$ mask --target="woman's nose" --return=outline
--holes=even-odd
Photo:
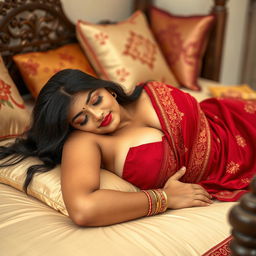
[[[93,109],[91,109],[89,110],[93,118],[97,121],[102,119],[103,117],[103,112],[99,110]]]

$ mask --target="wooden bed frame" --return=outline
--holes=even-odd
[[[43,51],[55,48],[65,44],[77,41],[75,35],[75,25],[70,22],[66,17],[62,9],[60,0],[5,0],[0,2],[0,52],[9,71],[15,83],[22,94],[26,94],[28,92],[18,71],[11,57],[16,54],[34,51]],[[233,233],[234,238],[231,245],[233,255],[255,255],[256,241],[256,178],[251,184],[252,192],[243,197],[239,206],[233,208],[230,214],[230,221],[234,228]],[[211,33],[209,42],[203,62],[203,67],[201,77],[217,81],[219,80],[221,62],[227,11],[226,6],[227,0],[213,0],[213,6],[211,12],[216,15],[216,21]],[[140,9],[146,13],[150,5],[154,5],[153,0],[134,0],[134,10]]]

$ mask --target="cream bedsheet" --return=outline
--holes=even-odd
[[[66,216],[56,211],[37,200],[7,185],[0,184],[0,255],[7,256],[35,256],[39,255],[58,256],[80,256],[85,255],[96,256],[100,255],[111,256],[119,255],[126,256],[134,255],[143,256],[155,255],[178,256],[201,255],[209,249],[223,240],[230,234],[230,227],[227,221],[227,214],[230,209],[235,203],[224,203],[216,202],[212,205],[208,207],[198,208],[190,208],[178,210],[169,210],[165,213],[157,216],[147,217],[132,221],[107,227],[85,228],[78,227]]]

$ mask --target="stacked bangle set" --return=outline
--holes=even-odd
[[[147,215],[148,216],[157,215],[155,214],[161,213],[166,211],[168,207],[167,201],[167,197],[166,192],[160,189],[154,189],[152,190],[140,190],[145,193],[147,197],[149,205],[149,207]]]

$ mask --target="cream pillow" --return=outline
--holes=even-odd
[[[168,66],[153,36],[147,23],[145,15],[141,11],[137,11],[125,21],[114,24],[93,24],[79,20],[76,27],[77,32],[77,36],[80,43],[95,70],[102,79],[111,80],[122,85],[127,93],[131,92],[136,84],[142,82],[150,80],[156,80],[176,86],[178,86],[178,83]]]
[[[18,91],[6,68],[2,58],[0,55],[0,140],[8,138],[17,136],[23,133],[27,129],[29,124],[30,116]]]
[[[60,180],[60,167],[58,166],[51,171],[44,173],[36,174],[28,188],[28,194],[36,198],[58,211],[66,215],[68,215],[62,196]],[[23,185],[26,175],[27,168],[32,165],[37,164],[41,164],[41,161],[33,157],[31,157],[14,166],[0,168],[0,183],[6,184],[11,186],[23,192]],[[122,179],[116,175],[106,170],[102,170],[100,177],[100,189],[110,189],[131,192],[135,192],[139,190],[139,189]],[[14,140],[0,142],[0,146],[2,146]],[[0,164],[4,162],[3,159]]]

